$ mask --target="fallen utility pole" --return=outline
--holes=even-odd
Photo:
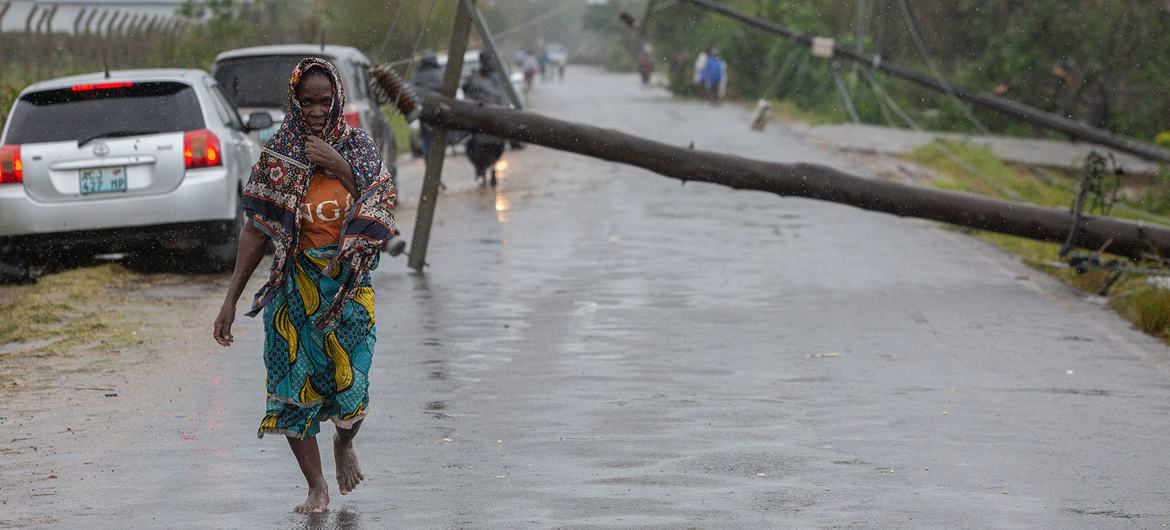
[[[924,188],[852,175],[821,165],[800,163],[790,164],[768,162],[674,146],[609,129],[568,122],[533,113],[458,101],[434,92],[420,93],[423,109],[419,119],[433,126],[489,134],[639,167],[679,180],[715,183],[737,189],[765,191],[784,196],[796,196],[845,204],[868,210],[925,219],[1028,238],[1059,243],[1067,239],[1075,218],[1069,211],[1005,201],[978,195]],[[1077,223],[1074,246],[1136,259],[1159,259],[1170,255],[1170,228],[1106,217],[1081,217]]]
[[[832,56],[856,62],[894,76],[943,93],[952,93],[961,100],[1011,116],[1040,127],[1064,133],[1074,138],[1098,144],[1141,157],[1148,160],[1170,163],[1170,151],[1135,139],[1122,136],[1014,101],[994,95],[949,84],[899,65],[881,60],[880,56],[867,56],[857,50],[833,47]],[[703,9],[712,11],[811,48],[814,43],[814,37],[785,28],[774,22],[749,15],[711,0],[680,0]]]

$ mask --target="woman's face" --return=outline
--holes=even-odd
[[[333,86],[328,77],[324,75],[314,74],[302,79],[296,89],[296,97],[301,107],[307,128],[312,135],[319,136],[323,133],[327,123],[333,99]]]

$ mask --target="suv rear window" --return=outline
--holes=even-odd
[[[286,107],[288,82],[292,72],[302,57],[274,55],[241,58],[224,60],[216,63],[214,77],[231,101],[238,107]]]
[[[131,83],[108,83],[117,86],[85,85],[27,93],[20,98],[12,112],[6,143],[17,144],[78,140],[100,136],[114,136],[130,134],[147,134],[196,130],[204,127],[204,121],[195,91],[191,86],[176,82],[135,82]]]
[[[298,55],[269,55],[227,59],[217,62],[214,67],[214,77],[233,104],[239,107],[258,107],[285,108],[287,104],[288,82],[293,70],[304,56]],[[351,98],[362,96],[363,92],[353,92],[352,86],[354,80],[345,62],[332,57],[322,57],[332,63],[338,69]]]

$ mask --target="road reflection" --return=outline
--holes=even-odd
[[[304,517],[300,524],[292,524],[289,528],[299,528],[305,530],[354,530],[362,528],[360,514],[347,506],[336,510],[330,509],[324,513],[300,515],[294,517]]]
[[[497,221],[500,223],[506,223],[509,219],[508,213],[511,208],[511,199],[501,190],[497,188],[495,195],[495,208],[497,215]]]
[[[504,193],[498,185],[508,178],[508,169],[510,164],[507,159],[501,159],[496,162],[494,169],[495,175],[498,182],[497,184],[495,198],[495,209],[497,213],[497,221],[500,223],[506,223],[509,219],[507,212],[511,210],[511,200]]]

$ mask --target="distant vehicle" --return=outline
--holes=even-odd
[[[229,99],[244,113],[261,111],[269,113],[274,122],[273,126],[257,132],[256,138],[262,146],[275,132],[284,119],[287,102],[288,79],[296,65],[305,57],[321,57],[331,62],[338,70],[346,90],[347,105],[342,114],[350,125],[367,130],[382,149],[383,158],[388,168],[393,168],[396,158],[396,146],[392,129],[381,109],[371,85],[369,70],[371,62],[363,53],[352,47],[328,45],[293,44],[244,48],[224,52],[218,55],[212,66],[212,74],[223,87]]]
[[[234,262],[237,238],[243,223],[238,200],[260,148],[248,135],[250,129],[271,126],[268,114],[253,115],[245,125],[214,79],[204,70],[163,70],[132,70],[74,76],[36,83],[24,89],[17,98],[0,140],[0,256],[27,261],[65,251],[93,254],[127,252],[148,249],[194,250],[204,254],[215,268],[226,269]]]
[[[456,99],[464,99],[462,87],[462,81],[475,69],[480,66],[480,49],[465,52],[460,78],[459,87],[456,92]],[[422,152],[421,130],[418,121],[410,123],[410,142],[412,153],[415,157],[421,156]],[[509,81],[515,92],[523,98],[523,92],[524,79],[522,73],[513,71],[509,76]],[[448,53],[437,54],[438,63],[445,68],[448,62]]]

